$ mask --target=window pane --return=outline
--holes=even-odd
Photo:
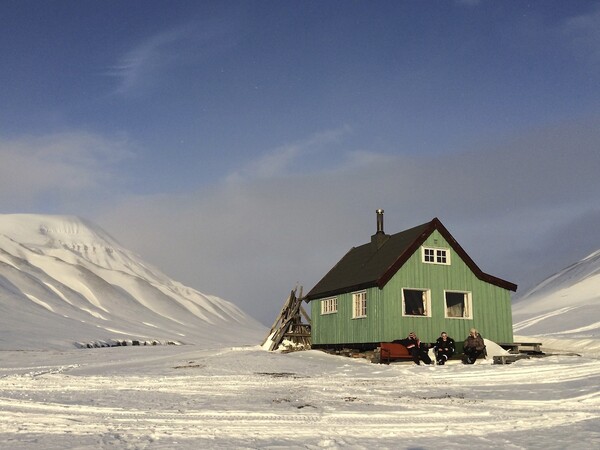
[[[422,316],[426,314],[425,292],[420,290],[412,290],[404,289],[404,309],[405,307],[404,315],[417,315]]]
[[[449,249],[441,249],[429,248],[423,247],[423,262],[427,263],[438,264],[442,264],[446,265],[450,264],[449,260],[450,258]]]
[[[466,303],[465,299],[466,295],[463,293],[450,292],[446,292],[446,317],[466,317]]]
[[[361,293],[356,293],[352,295],[353,301],[353,318],[360,317],[364,317],[367,315],[366,298],[366,292],[359,292]]]
[[[446,262],[446,251],[444,250],[438,250],[437,253],[437,262],[440,263],[445,264]]]
[[[433,249],[426,249],[428,248],[424,249],[425,261],[428,262],[434,262],[434,253]]]

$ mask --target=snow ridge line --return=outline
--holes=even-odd
[[[526,320],[517,323],[513,325],[513,331],[520,331],[528,327],[538,323],[548,318],[563,314],[574,309],[580,308],[577,306],[573,306],[571,307],[566,307],[555,310],[542,315],[536,316]]]
[[[50,374],[60,374],[73,369],[80,367],[80,364],[73,364],[71,365],[62,366],[54,367],[49,366],[47,367],[39,367],[43,370],[37,370],[24,373],[20,374],[15,374],[13,373],[0,376],[0,379],[4,378],[15,377],[25,377],[34,378]],[[0,369],[1,370],[9,370],[12,372],[20,370],[29,370],[32,368],[11,368],[7,369]]]

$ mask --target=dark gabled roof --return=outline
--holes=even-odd
[[[371,242],[351,249],[317,284],[305,297],[306,301],[377,286],[381,289],[434,231],[438,230],[452,248],[462,259],[479,279],[511,291],[516,291],[517,285],[482,272],[438,219],[434,217],[432,221],[392,235],[374,235]]]

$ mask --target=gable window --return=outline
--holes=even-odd
[[[472,318],[472,300],[470,292],[450,291],[445,291],[445,318],[465,318],[469,319]]]
[[[408,289],[404,288],[402,291],[403,305],[403,316],[430,316],[430,290],[414,289]]]
[[[367,305],[366,290],[361,292],[354,293],[352,294],[353,306],[353,318],[362,318],[367,316]]]
[[[424,263],[450,265],[450,251],[447,249],[426,247],[422,247],[422,259]]]
[[[332,298],[324,299],[321,302],[321,313],[322,315],[327,314],[337,313],[337,297]]]

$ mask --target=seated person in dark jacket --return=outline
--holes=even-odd
[[[426,364],[431,364],[432,362],[428,354],[428,348],[427,344],[422,344],[414,332],[410,332],[408,337],[400,340],[394,341],[403,345],[407,348],[415,363],[419,366],[421,360]]]
[[[466,364],[473,364],[477,358],[483,354],[485,350],[485,346],[484,341],[480,334],[475,328],[471,328],[470,333],[466,340],[464,342],[463,350],[465,357],[462,361]]]
[[[438,365],[444,365],[446,361],[452,357],[455,352],[455,343],[453,339],[449,337],[446,332],[442,332],[440,337],[436,341],[434,347],[434,352],[436,360]]]

